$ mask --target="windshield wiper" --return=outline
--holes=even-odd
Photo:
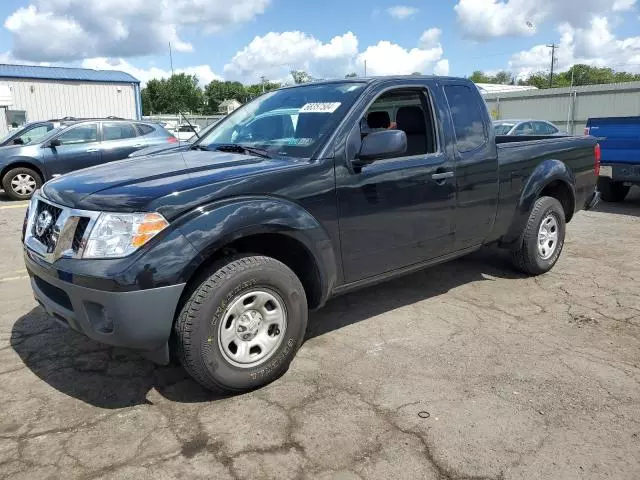
[[[192,150],[196,150],[207,151],[211,150],[207,146],[199,144],[194,144],[196,145],[193,145],[188,149]]]
[[[242,144],[223,144],[215,147],[215,150],[226,152],[237,153],[247,153],[258,156],[264,158],[273,158],[266,150],[254,147],[241,145]]]

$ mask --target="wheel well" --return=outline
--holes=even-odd
[[[30,163],[24,162],[18,162],[12,163],[6,166],[0,173],[0,183],[3,180],[5,175],[11,170],[17,168],[28,168],[34,171],[39,174],[44,183],[44,177],[42,172],[39,168],[34,165]]]
[[[210,269],[213,264],[227,257],[239,254],[254,254],[272,257],[288,266],[300,280],[304,288],[309,308],[316,308],[320,303],[322,295],[322,288],[319,270],[312,254],[301,242],[285,235],[268,233],[248,236],[236,240],[219,249],[202,263],[190,277],[188,283]]]
[[[540,193],[539,197],[548,196],[557,199],[561,204],[565,213],[565,217],[566,223],[570,221],[574,213],[575,203],[573,193],[568,184],[561,180],[555,180],[546,186]]]

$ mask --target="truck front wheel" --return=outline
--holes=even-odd
[[[626,186],[621,182],[617,182],[605,177],[600,177],[597,183],[597,187],[601,194],[602,199],[607,202],[622,202],[625,198],[630,190],[630,186]]]
[[[189,296],[179,314],[174,329],[178,358],[189,374],[197,381],[208,389],[216,391],[239,392],[249,390],[270,383],[285,372],[302,342],[305,334],[308,313],[306,296],[302,285],[292,270],[282,263],[272,258],[263,256],[243,256],[230,259],[214,267],[198,281],[194,285]]]
[[[512,252],[512,260],[515,267],[519,270],[529,275],[539,275],[548,271],[555,265],[561,253],[564,244],[565,234],[565,213],[561,204],[557,199],[550,197],[542,197],[537,199],[531,212],[523,233],[522,242],[517,250]]]

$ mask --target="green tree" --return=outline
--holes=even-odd
[[[300,70],[297,71],[293,70],[290,73],[293,79],[295,84],[307,83],[308,82],[312,81],[312,78],[307,72]]]
[[[163,80],[153,79],[147,83],[146,87],[142,89],[141,93],[143,114],[150,115],[156,113],[164,113],[165,109],[167,105],[163,94],[164,88]]]
[[[347,74],[346,73],[345,78],[355,78],[357,77],[357,73],[353,72]]]
[[[512,78],[510,72],[506,71],[500,71],[496,73],[497,74],[492,76],[480,71],[474,71],[472,75],[468,78],[475,83],[500,84],[507,84],[512,83]]]
[[[472,82],[477,83],[492,83],[489,76],[487,76],[484,72],[480,71],[474,71],[470,77],[469,78]]]
[[[411,75],[417,76],[421,76],[422,74],[421,72],[415,71],[417,72],[413,72]]]
[[[217,114],[221,101],[234,99],[244,103],[247,99],[247,94],[245,86],[239,82],[213,80],[204,88],[204,97],[206,101],[206,113],[211,114]]]
[[[173,75],[167,79],[151,79],[141,93],[143,114],[151,114],[176,113],[180,111],[184,112],[201,113],[204,107],[202,91],[198,83],[198,78],[194,75],[189,75],[183,73]]]

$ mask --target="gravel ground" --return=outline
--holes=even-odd
[[[182,478],[289,479],[301,478],[340,479],[639,479],[640,473],[640,192],[637,188],[623,205],[602,204],[595,212],[580,212],[569,226],[565,250],[554,271],[536,278],[524,278],[509,268],[503,253],[489,248],[466,258],[330,301],[326,308],[311,315],[308,338],[290,369],[279,381],[249,394],[226,398],[213,397],[191,381],[179,367],[158,367],[127,351],[101,346],[48,320],[33,299],[22,263],[19,236],[25,206],[0,198],[0,468],[0,478],[31,479],[63,478],[156,479]]]

